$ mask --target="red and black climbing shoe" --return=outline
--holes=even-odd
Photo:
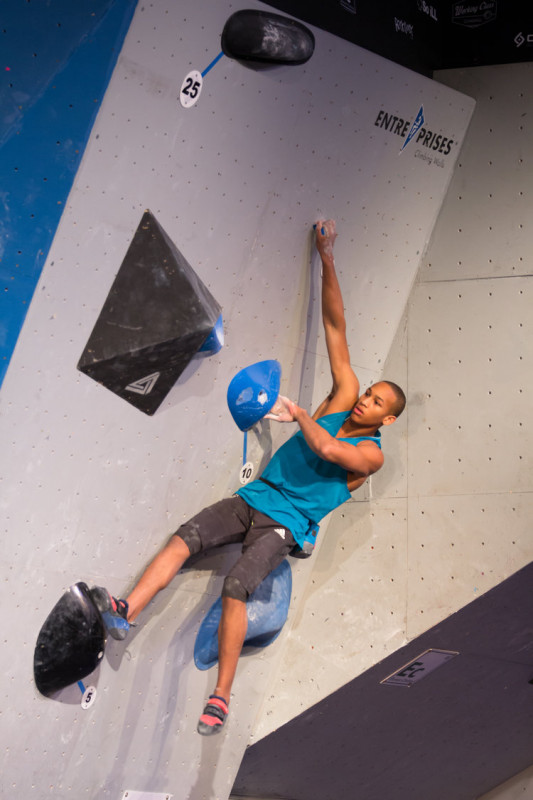
[[[197,729],[198,733],[205,736],[213,735],[221,731],[223,727],[227,717],[229,709],[225,699],[220,696],[215,695],[211,695],[198,722]]]

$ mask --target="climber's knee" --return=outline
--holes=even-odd
[[[227,576],[224,581],[222,592],[222,597],[228,597],[239,600],[243,602],[246,602],[248,598],[248,592],[238,578],[231,576]]]
[[[186,523],[177,530],[175,535],[181,538],[187,546],[191,555],[195,555],[201,551],[203,547],[201,539],[196,527],[192,524]]]

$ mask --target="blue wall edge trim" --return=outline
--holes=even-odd
[[[52,243],[99,110],[136,8],[137,0],[106,0],[104,15],[89,29],[77,30],[77,39],[67,61],[33,103],[29,103],[27,112],[21,118],[16,135],[9,137],[0,151],[3,180],[4,219],[0,221],[0,307],[0,386],[3,381]],[[21,45],[18,65],[16,55],[9,65],[9,75],[24,69],[24,53]],[[56,3],[56,15],[61,13]]]

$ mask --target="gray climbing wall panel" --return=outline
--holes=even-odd
[[[533,561],[531,470],[532,437],[526,420],[529,413],[533,364],[531,317],[532,196],[529,187],[533,150],[530,121],[533,112],[530,92],[533,64],[441,72],[437,79],[475,98],[476,107],[452,181],[383,373],[407,387],[409,402],[405,415],[386,434],[386,464],[373,479],[370,503],[350,502],[334,515],[316,562],[254,733],[254,740],[262,737],[369,668]],[[489,795],[490,800],[508,800],[533,795],[532,773],[530,769]],[[487,751],[486,757],[497,763],[501,755],[500,773],[509,765],[504,748]],[[476,732],[477,718],[464,717],[464,728]],[[413,764],[412,782],[416,784],[417,765]],[[510,657],[506,665],[511,673],[515,665]],[[397,788],[391,776],[391,794]]]
[[[93,680],[99,693],[89,710],[82,710],[76,685],[54,702],[38,695],[32,681],[33,646],[41,623],[62,592],[77,580],[106,585],[116,593],[124,593],[167,536],[200,507],[236,490],[243,443],[225,405],[229,380],[242,367],[262,359],[277,358],[283,366],[282,390],[310,408],[330,389],[330,377],[319,315],[319,268],[312,254],[311,223],[323,214],[338,220],[337,263],[346,305],[352,360],[364,384],[378,377],[399,324],[409,292],[451,176],[473,106],[471,99],[317,30],[314,56],[305,66],[252,70],[223,56],[205,76],[198,101],[186,109],[180,102],[180,88],[190,71],[205,71],[220,52],[220,32],[235,3],[156,0],[138,8],[100,111],[3,386],[2,605],[14,610],[5,621],[2,671],[6,678],[3,711],[6,753],[3,780],[13,794],[118,798],[126,789],[167,792],[196,800],[227,797],[276,660],[284,649],[284,635],[267,651],[240,663],[228,729],[219,740],[206,742],[195,734],[195,723],[214,678],[192,665],[193,643],[200,621],[221,588],[222,576],[235,551],[212,555],[187,568],[144,614],[142,624],[125,645],[111,643]],[[75,369],[145,207],[150,208],[223,309],[226,345],[218,355],[191,363],[153,417],[147,417]],[[256,469],[290,431],[271,424],[250,435],[249,455]],[[292,623],[315,565],[309,561],[295,564]],[[422,106],[425,120],[421,131],[399,153]]]

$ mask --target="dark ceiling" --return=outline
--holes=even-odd
[[[327,31],[418,72],[430,76],[435,70],[462,67],[533,61],[533,4],[528,0],[463,0],[456,2],[441,0],[270,0],[267,4],[310,24]]]
[[[232,790],[232,797],[281,798],[285,800],[338,800],[343,797],[358,800],[474,800],[532,764],[533,760],[533,563],[248,749]],[[383,680],[431,648],[460,653],[410,687],[381,684]]]

